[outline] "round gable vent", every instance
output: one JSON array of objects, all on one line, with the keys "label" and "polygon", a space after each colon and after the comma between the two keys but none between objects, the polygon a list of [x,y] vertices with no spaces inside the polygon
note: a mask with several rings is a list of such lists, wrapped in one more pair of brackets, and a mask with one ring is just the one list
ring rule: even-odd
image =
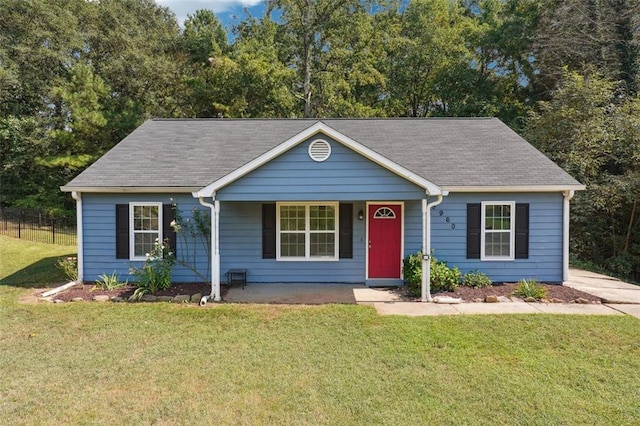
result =
[{"label": "round gable vent", "polygon": [[331,145],[325,140],[321,139],[317,139],[310,143],[308,151],[310,158],[315,161],[320,162],[324,161],[328,159],[331,153]]}]

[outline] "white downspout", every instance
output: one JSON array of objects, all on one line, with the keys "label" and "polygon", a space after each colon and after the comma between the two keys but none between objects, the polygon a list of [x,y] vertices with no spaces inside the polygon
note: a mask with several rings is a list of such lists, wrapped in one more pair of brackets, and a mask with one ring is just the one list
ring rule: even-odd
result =
[{"label": "white downspout", "polygon": [[84,271],[83,252],[83,210],[81,194],[80,192],[72,191],[71,194],[73,199],[76,200],[77,232],[77,269],[78,275],[77,280],[78,284],[83,282]]},{"label": "white downspout", "polygon": [[204,201],[203,197],[198,197],[200,204],[211,209],[211,286],[212,284],[211,295],[203,296],[199,305],[204,305],[209,299],[213,298],[214,301],[220,301],[221,299],[220,289],[219,240],[218,232],[219,220],[219,201],[215,200],[215,192],[212,197],[214,203],[209,203]]},{"label": "white downspout", "polygon": [[427,199],[422,199],[423,231],[423,242],[422,275],[421,302],[432,302],[433,300],[430,293],[430,266],[431,244],[431,234],[430,230],[431,224],[431,216],[430,212],[431,208],[440,204],[443,200],[443,195],[448,195],[445,191],[443,194],[439,194],[434,202],[428,203]]},{"label": "white downspout", "polygon": [[570,190],[568,191],[563,191],[563,198],[564,196],[563,205],[563,281],[568,281],[569,277],[569,234],[570,212],[570,201],[575,195],[575,190]]}]

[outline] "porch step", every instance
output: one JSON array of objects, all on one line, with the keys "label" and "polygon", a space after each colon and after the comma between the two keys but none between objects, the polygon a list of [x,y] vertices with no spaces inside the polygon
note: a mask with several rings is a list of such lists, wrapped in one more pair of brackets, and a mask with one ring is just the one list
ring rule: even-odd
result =
[{"label": "porch step", "polygon": [[369,287],[396,287],[403,286],[404,284],[402,279],[369,279],[365,281],[365,285]]}]

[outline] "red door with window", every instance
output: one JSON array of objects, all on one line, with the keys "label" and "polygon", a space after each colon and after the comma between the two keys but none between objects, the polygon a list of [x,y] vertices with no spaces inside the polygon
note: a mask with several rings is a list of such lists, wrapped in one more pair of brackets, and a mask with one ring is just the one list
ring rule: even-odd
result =
[{"label": "red door with window", "polygon": [[368,206],[368,227],[369,231],[368,252],[368,277],[371,279],[382,278],[401,278],[401,273],[402,205],[392,204],[372,204]]}]

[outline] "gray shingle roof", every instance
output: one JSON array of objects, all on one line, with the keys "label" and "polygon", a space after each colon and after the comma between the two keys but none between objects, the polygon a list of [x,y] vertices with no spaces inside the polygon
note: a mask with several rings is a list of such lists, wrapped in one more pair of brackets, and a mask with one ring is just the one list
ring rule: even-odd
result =
[{"label": "gray shingle roof", "polygon": [[493,118],[451,119],[209,119],[148,120],[67,185],[64,190],[113,187],[151,187],[202,188],[219,179],[319,121],[416,174],[444,188],[451,186],[575,186],[579,183],[498,119]]}]

